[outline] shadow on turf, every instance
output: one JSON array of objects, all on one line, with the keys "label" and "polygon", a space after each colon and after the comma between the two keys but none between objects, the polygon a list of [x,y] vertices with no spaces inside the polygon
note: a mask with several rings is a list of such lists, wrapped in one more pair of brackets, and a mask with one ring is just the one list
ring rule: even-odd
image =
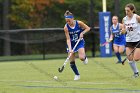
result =
[{"label": "shadow on turf", "polygon": [[119,73],[108,67],[102,63],[94,60],[94,64],[95,62],[96,64],[101,66],[101,67],[105,69],[109,72],[114,74],[121,79],[122,79],[132,84],[132,85],[136,85],[138,84],[134,81],[132,81],[132,79],[124,77],[124,76]]},{"label": "shadow on turf", "polygon": [[[53,79],[54,77],[54,75],[45,71],[38,67],[34,64],[33,63],[25,62],[27,64],[34,69],[43,74],[46,76],[48,76]],[[55,80],[55,81],[65,86],[68,84],[64,81],[60,79],[59,79]]]}]

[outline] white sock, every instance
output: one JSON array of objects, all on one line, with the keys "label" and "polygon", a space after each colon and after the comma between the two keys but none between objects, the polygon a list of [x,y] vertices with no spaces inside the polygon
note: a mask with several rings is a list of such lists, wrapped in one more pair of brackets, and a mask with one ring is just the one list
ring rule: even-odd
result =
[{"label": "white sock", "polygon": [[127,62],[131,65],[130,66],[134,73],[135,73],[139,72],[137,68],[136,63],[135,61],[129,61]]}]

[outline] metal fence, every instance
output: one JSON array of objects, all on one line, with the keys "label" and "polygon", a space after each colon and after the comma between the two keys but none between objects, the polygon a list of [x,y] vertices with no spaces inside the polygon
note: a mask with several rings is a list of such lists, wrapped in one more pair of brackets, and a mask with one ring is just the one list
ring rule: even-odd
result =
[{"label": "metal fence", "polygon": [[[2,59],[6,60],[6,58],[9,58],[9,60],[15,59],[13,60],[20,59],[46,59],[47,57],[51,58],[50,54],[51,55],[55,55],[55,58],[58,58],[62,53],[61,57],[64,57],[64,55],[62,55],[66,53],[66,42],[65,35],[63,29],[64,28],[42,28],[38,29],[26,29],[8,30],[0,30],[0,51],[1,61]],[[91,52],[94,45],[92,44],[96,44],[96,46],[99,42],[98,28],[97,27],[94,31],[90,31],[90,32],[86,34],[85,38],[86,42],[86,50]],[[95,50],[98,50],[99,49],[96,47],[94,47],[98,49]]]}]

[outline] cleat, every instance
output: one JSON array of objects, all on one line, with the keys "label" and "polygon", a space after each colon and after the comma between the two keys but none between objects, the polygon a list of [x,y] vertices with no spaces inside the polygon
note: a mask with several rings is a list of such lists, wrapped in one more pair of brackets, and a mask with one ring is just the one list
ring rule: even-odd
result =
[{"label": "cleat", "polygon": [[131,77],[135,78],[139,77],[139,73],[137,72],[138,73],[133,73],[135,74]]},{"label": "cleat", "polygon": [[82,62],[86,65],[88,62],[87,56],[86,59]]},{"label": "cleat", "polygon": [[80,79],[80,75],[75,75],[74,79],[75,81]]},{"label": "cleat", "polygon": [[117,61],[116,64],[122,63],[122,61]]}]

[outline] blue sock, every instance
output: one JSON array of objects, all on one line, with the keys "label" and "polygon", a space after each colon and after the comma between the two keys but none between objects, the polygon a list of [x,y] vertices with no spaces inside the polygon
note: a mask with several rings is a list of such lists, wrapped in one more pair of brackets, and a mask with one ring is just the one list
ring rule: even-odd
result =
[{"label": "blue sock", "polygon": [[75,74],[76,75],[80,75],[78,71],[77,67],[75,63],[75,61],[71,61],[73,62],[70,62],[70,65],[72,69]]},{"label": "blue sock", "polygon": [[120,61],[122,61],[121,56],[119,52],[118,52],[116,53],[115,53],[118,59],[118,61],[122,62]]},{"label": "blue sock", "polygon": [[126,51],[126,48],[125,47],[123,53],[127,52]]}]

